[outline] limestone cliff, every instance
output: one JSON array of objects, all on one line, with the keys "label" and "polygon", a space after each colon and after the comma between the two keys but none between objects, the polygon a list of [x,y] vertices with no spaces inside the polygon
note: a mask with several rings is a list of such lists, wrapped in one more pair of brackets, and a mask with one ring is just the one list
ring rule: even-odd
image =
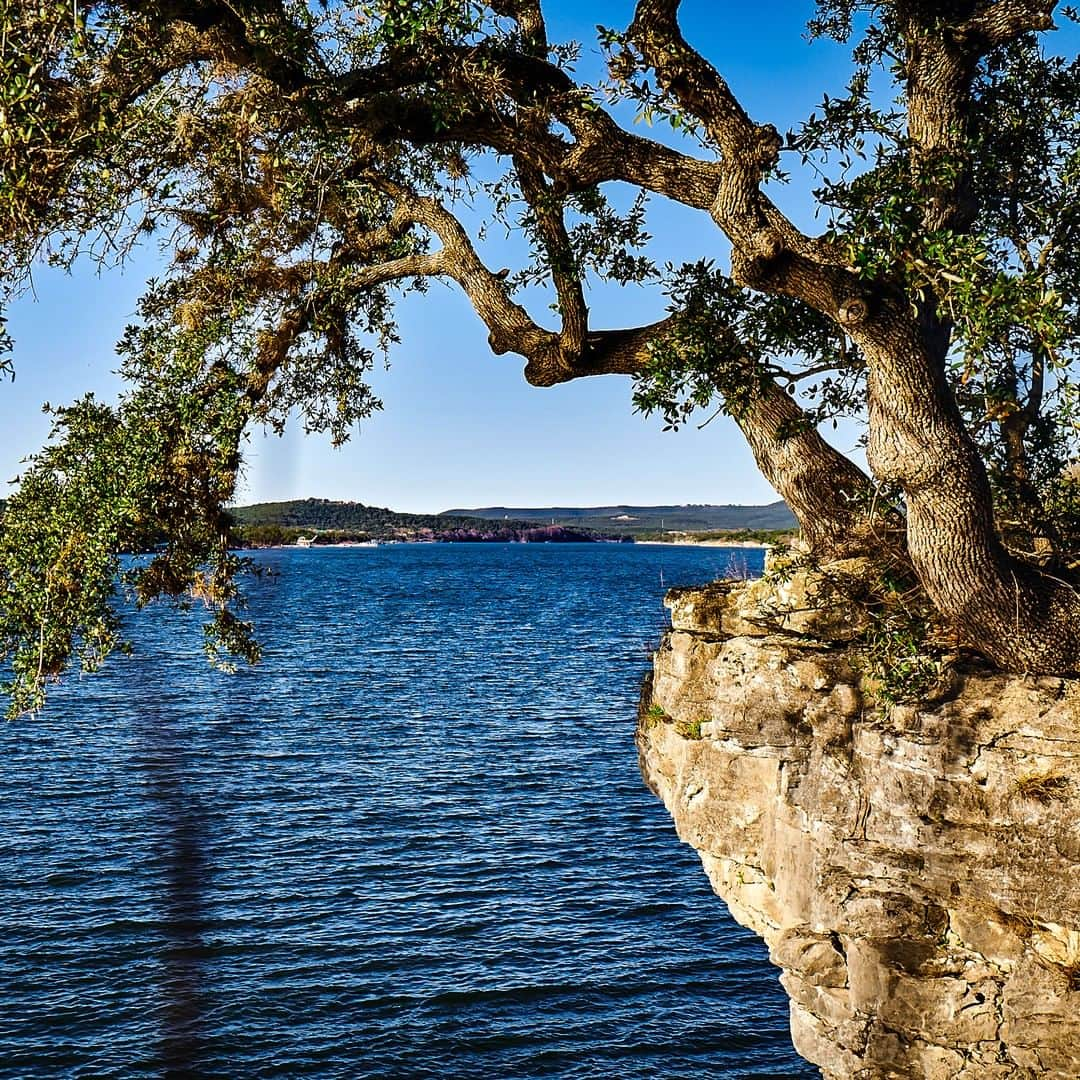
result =
[{"label": "limestone cliff", "polygon": [[977,670],[955,671],[921,704],[878,709],[862,691],[854,659],[842,643],[844,617],[822,617],[800,596],[757,582],[676,591],[668,596],[673,628],[662,641],[644,695],[638,738],[643,775],[671,812],[680,838],[698,850],[711,882],[737,919],[763,936],[791,999],[791,1029],[796,1048],[831,1080],[902,1078],[984,1080],[1080,1078],[1080,682],[1003,676]]}]

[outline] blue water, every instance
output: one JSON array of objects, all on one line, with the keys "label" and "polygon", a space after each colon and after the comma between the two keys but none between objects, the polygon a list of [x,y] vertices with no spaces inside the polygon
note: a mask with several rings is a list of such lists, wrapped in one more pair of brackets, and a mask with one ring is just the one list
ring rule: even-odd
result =
[{"label": "blue water", "polygon": [[[81,1077],[600,1078],[759,1078],[816,1076],[790,1049],[785,997],[757,939],[734,924],[711,892],[694,852],[678,843],[664,809],[640,782],[632,736],[639,683],[665,619],[662,584],[706,581],[729,568],[727,550],[613,546],[453,545],[264,553],[259,559],[281,572],[252,586],[251,610],[267,648],[263,664],[229,677],[205,667],[197,618],[150,610],[133,620],[138,654],[59,688],[42,716],[0,728],[0,1076]],[[738,552],[753,569],[759,554]]]}]

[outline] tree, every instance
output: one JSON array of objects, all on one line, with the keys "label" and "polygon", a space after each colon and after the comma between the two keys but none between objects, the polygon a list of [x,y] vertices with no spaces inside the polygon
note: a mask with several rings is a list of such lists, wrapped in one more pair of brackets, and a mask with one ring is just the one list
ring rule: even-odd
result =
[{"label": "tree", "polygon": [[[8,291],[20,288],[36,259],[120,258],[144,237],[164,238],[172,267],[149,287],[119,349],[132,388],[117,409],[86,399],[57,412],[53,443],[32,464],[7,509],[0,558],[3,649],[14,665],[14,708],[29,707],[75,654],[92,666],[120,639],[112,596],[117,552],[165,535],[169,548],[128,580],[140,598],[202,596],[216,610],[208,645],[255,655],[249,627],[238,618],[224,507],[233,491],[244,430],[255,422],[281,427],[291,410],[338,440],[379,405],[364,379],[377,354],[395,343],[394,298],[439,276],[457,282],[487,327],[492,351],[523,356],[527,381],[541,387],[602,373],[635,377],[639,408],[662,411],[673,427],[713,399],[739,423],[762,470],[800,519],[805,540],[820,560],[899,546],[936,614],[972,648],[1007,670],[1070,674],[1080,669],[1080,603],[1070,566],[1077,533],[1073,364],[1077,348],[1080,65],[1046,51],[1055,4],[1049,0],[819,0],[809,31],[852,43],[850,87],[786,136],[748,115],[721,74],[681,34],[678,0],[638,0],[627,28],[599,30],[609,76],[593,87],[576,75],[577,47],[548,40],[541,0],[324,0],[210,0],[82,3],[14,0],[3,13],[0,243]],[[690,252],[685,264],[659,266],[648,256],[646,198],[672,199],[698,211],[731,241],[730,274]],[[590,321],[587,289],[597,282],[653,285],[668,296],[668,316],[648,325],[602,330]],[[532,257],[514,272],[485,266],[464,206],[477,201],[528,237]],[[784,215],[765,189],[790,169],[814,169],[827,228],[811,237]],[[870,478],[819,434],[820,422],[842,415],[865,417]],[[527,286],[551,290],[554,329],[525,309]],[[618,120],[627,104],[676,133],[665,140]]]}]

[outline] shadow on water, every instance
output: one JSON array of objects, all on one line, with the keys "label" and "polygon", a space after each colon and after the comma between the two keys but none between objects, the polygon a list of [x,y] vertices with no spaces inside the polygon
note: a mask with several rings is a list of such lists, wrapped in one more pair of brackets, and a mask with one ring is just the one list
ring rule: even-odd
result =
[{"label": "shadow on water", "polygon": [[206,929],[205,894],[210,875],[207,853],[207,818],[205,806],[189,781],[192,766],[187,748],[185,732],[159,717],[151,717],[142,735],[145,756],[142,764],[148,776],[150,797],[154,819],[151,826],[157,838],[157,865],[161,873],[162,947],[162,976],[159,996],[161,1023],[158,1057],[162,1074],[168,1077],[198,1076],[204,1043],[204,965],[207,949],[204,939]]}]

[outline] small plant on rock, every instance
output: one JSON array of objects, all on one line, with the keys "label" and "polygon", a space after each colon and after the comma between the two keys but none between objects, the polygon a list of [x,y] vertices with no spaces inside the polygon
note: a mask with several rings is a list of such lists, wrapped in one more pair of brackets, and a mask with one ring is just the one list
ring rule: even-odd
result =
[{"label": "small plant on rock", "polygon": [[683,720],[675,722],[675,729],[678,734],[684,738],[690,740],[700,740],[702,737],[702,729],[703,719],[691,720],[693,721]]},{"label": "small plant on rock", "polygon": [[1072,779],[1064,775],[1042,774],[1030,774],[1017,779],[1016,788],[1020,796],[1048,805],[1053,802],[1063,802],[1068,801],[1073,785]]},{"label": "small plant on rock", "polygon": [[645,712],[643,717],[644,727],[651,728],[661,723],[670,722],[671,719],[664,709],[657,704],[653,704]]}]

